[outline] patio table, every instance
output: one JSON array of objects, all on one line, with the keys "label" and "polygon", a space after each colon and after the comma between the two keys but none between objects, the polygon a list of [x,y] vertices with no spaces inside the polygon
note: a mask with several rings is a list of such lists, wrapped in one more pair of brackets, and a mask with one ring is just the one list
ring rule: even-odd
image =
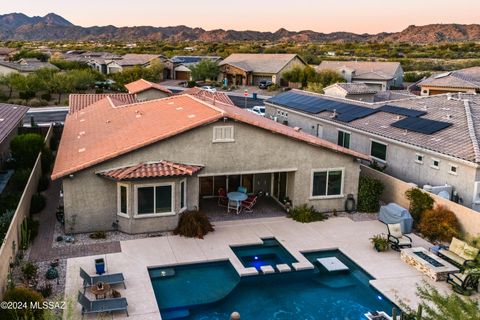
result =
[{"label": "patio table", "polygon": [[236,204],[235,210],[238,215],[240,210],[241,204],[241,202],[247,199],[248,196],[244,193],[240,192],[229,192],[227,195],[228,201],[229,199],[228,211],[230,211],[230,202],[235,202]]}]

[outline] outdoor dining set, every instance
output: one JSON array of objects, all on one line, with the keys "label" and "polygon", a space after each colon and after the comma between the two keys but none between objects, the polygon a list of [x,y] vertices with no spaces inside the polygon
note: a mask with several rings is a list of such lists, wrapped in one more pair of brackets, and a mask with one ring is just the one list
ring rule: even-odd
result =
[{"label": "outdoor dining set", "polygon": [[241,211],[249,212],[253,212],[253,209],[257,202],[258,196],[256,195],[248,195],[245,187],[239,186],[237,191],[229,192],[227,193],[222,187],[218,191],[218,205],[220,206],[227,207],[227,212],[232,212],[232,211],[238,215]]}]

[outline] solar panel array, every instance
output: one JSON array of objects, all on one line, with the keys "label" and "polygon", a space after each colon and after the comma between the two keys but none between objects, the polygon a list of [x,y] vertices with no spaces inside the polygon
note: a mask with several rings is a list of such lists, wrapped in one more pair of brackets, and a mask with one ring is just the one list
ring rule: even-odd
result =
[{"label": "solar panel array", "polygon": [[403,119],[392,124],[390,124],[394,127],[408,130],[429,135],[442,130],[452,125],[452,123],[445,122],[427,119],[411,117],[406,117],[408,118]]},{"label": "solar panel array", "polygon": [[325,111],[336,112],[336,120],[348,123],[349,122],[369,116],[378,112],[387,112],[407,117],[390,125],[394,127],[409,130],[415,132],[427,134],[432,134],[453,125],[451,123],[421,118],[420,117],[428,113],[425,111],[417,110],[391,105],[384,105],[378,108],[371,108],[360,106],[356,104],[328,99],[321,96],[316,96],[290,91],[271,98],[267,101],[274,104],[312,114],[317,114]]}]

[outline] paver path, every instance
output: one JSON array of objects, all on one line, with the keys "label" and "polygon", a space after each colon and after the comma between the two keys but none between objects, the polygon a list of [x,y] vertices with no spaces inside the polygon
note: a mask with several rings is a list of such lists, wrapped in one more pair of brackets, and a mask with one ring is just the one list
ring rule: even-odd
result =
[{"label": "paver path", "polygon": [[56,212],[61,184],[59,181],[53,181],[44,194],[47,200],[47,205],[40,213],[33,215],[34,219],[39,220],[40,222],[38,234],[31,247],[30,260],[35,261],[47,261],[56,258],[60,259],[93,255],[119,252],[121,251],[120,242],[116,241],[85,245],[74,245],[63,247],[52,247],[54,230],[56,221]]}]

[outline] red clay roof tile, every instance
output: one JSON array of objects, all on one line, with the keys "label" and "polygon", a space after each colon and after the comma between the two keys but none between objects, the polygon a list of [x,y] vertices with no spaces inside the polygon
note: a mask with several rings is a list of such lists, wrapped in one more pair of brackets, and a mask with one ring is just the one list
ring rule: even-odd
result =
[{"label": "red clay roof tile", "polygon": [[176,163],[163,160],[158,162],[140,163],[136,165],[113,169],[97,173],[98,175],[116,180],[133,180],[138,179],[153,178],[177,176],[191,176],[199,171],[204,167]]},{"label": "red clay roof tile", "polygon": [[126,89],[128,90],[130,94],[135,94],[151,89],[156,89],[161,91],[169,95],[173,94],[170,90],[163,86],[159,84],[148,81],[143,79],[139,79],[139,80],[129,83],[125,85]]}]

